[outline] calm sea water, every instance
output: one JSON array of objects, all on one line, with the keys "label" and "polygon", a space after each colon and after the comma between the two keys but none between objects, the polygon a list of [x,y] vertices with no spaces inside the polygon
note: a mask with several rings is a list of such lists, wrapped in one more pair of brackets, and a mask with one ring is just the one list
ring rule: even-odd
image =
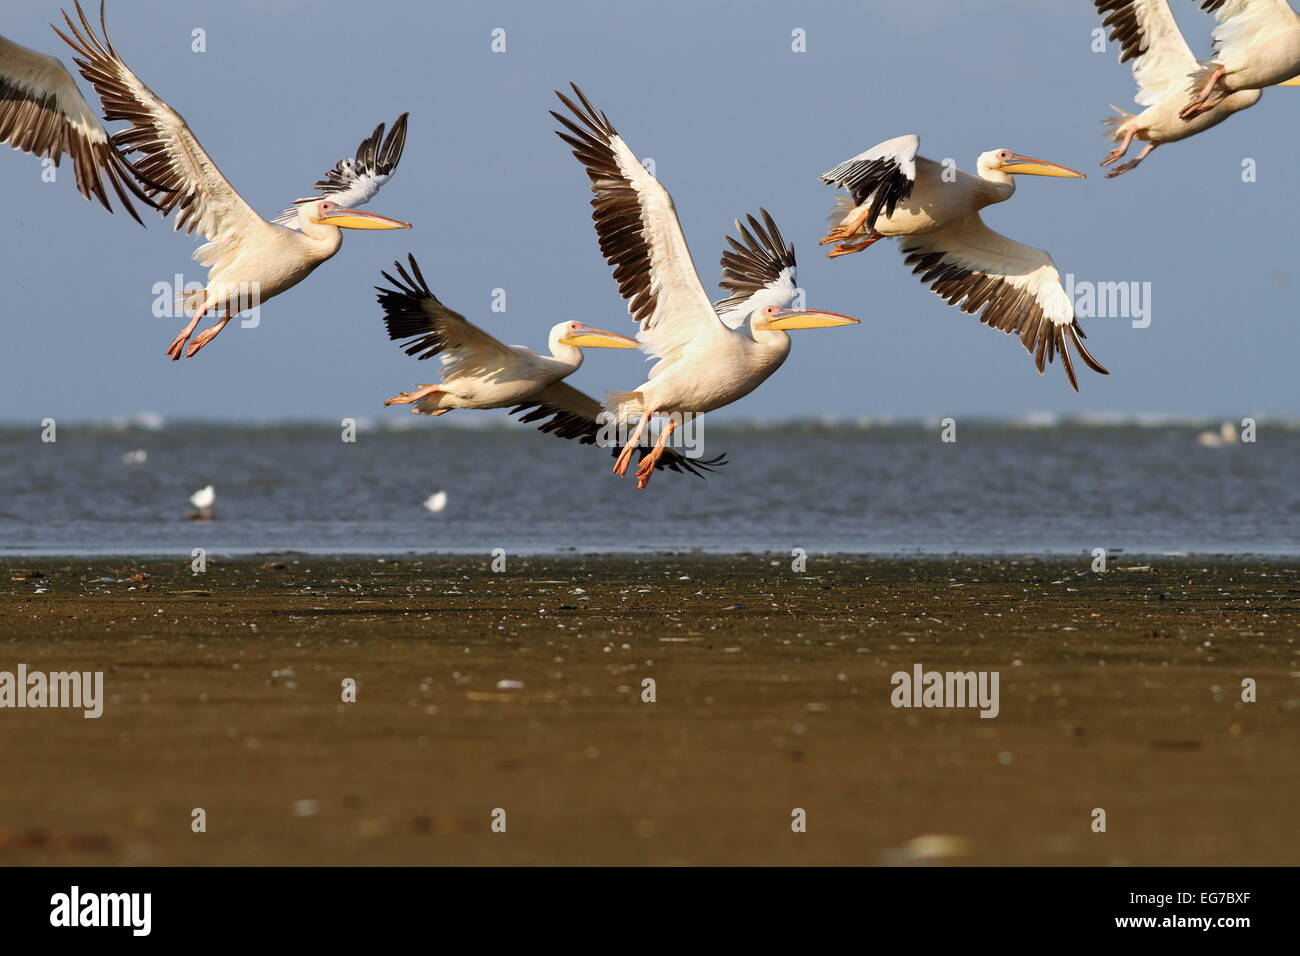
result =
[{"label": "calm sea water", "polygon": [[[511,426],[472,428],[422,420],[404,428],[362,424],[355,443],[344,443],[337,427],[306,425],[135,424],[59,426],[56,443],[42,443],[39,427],[0,427],[0,554],[188,554],[197,546],[216,554],[279,551],[362,553],[617,552],[670,550],[881,553],[1086,553],[1091,551],[1300,554],[1300,424],[1260,422],[1256,443],[1204,448],[1197,437],[1218,423],[963,423],[954,443],[942,443],[938,424],[705,426],[705,452],[727,451],[733,463],[707,480],[659,472],[644,494],[610,476],[607,453]],[[210,484],[216,488],[215,521],[186,522],[191,492]],[[431,514],[421,503],[439,489],[448,493],[445,511]]]}]

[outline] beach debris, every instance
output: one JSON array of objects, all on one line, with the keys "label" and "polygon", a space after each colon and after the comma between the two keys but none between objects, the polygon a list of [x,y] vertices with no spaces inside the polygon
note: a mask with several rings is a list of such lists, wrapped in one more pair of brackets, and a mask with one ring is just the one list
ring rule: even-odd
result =
[{"label": "beach debris", "polygon": [[126,452],[121,459],[124,464],[133,465],[143,464],[147,461],[148,455],[147,451],[143,449],[137,449]]},{"label": "beach debris", "polygon": [[496,689],[501,690],[519,690],[524,688],[524,682],[518,680],[502,679],[497,682]]},{"label": "beach debris", "polygon": [[295,817],[308,817],[318,815],[320,811],[320,800],[312,798],[305,798],[294,801],[292,805],[292,812]]},{"label": "beach debris", "polygon": [[14,581],[40,580],[47,579],[47,575],[43,572],[38,570],[13,569],[11,579]]},{"label": "beach debris", "polygon": [[882,862],[886,865],[925,865],[936,862],[955,859],[969,855],[972,842],[966,837],[942,834],[922,834],[906,842],[903,847],[886,849],[882,855]]},{"label": "beach debris", "polygon": [[446,508],[448,497],[445,491],[440,490],[429,496],[423,503],[424,508],[433,513],[437,513],[441,512]]},{"label": "beach debris", "polygon": [[196,511],[187,516],[187,520],[213,520],[213,508],[216,496],[214,486],[209,485],[191,494],[190,500]]}]

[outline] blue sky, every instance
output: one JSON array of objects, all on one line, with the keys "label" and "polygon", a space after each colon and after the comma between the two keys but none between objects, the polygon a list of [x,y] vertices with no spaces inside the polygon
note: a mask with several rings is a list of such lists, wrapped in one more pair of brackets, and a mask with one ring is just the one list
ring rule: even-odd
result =
[{"label": "blue sky", "polygon": [[[1140,170],[1107,182],[1096,165],[1106,153],[1099,126],[1110,102],[1135,110],[1129,68],[1090,48],[1099,21],[1087,0],[908,0],[657,0],[655,4],[557,0],[548,3],[300,0],[115,0],[107,12],[116,47],[141,78],[183,115],[224,173],[259,212],[273,216],[380,122],[410,110],[410,135],[400,171],[369,208],[416,224],[410,232],[346,233],[343,251],[300,286],[265,305],[259,329],[229,328],[195,359],[172,363],[162,354],[180,323],[152,316],[155,282],[203,277],[190,256],[197,244],[154,217],[145,230],[78,197],[66,163],[56,184],[41,183],[38,161],[7,149],[0,153],[6,244],[0,420],[95,419],[147,410],[173,418],[294,419],[402,415],[381,401],[432,374],[387,341],[371,287],[392,260],[414,251],[439,297],[508,342],[543,347],[548,327],[569,318],[619,330],[632,327],[590,228],[587,177],[552,131],[553,90],[576,80],[672,192],[705,287],[715,291],[723,235],[734,218],[766,205],[798,250],[808,304],[862,317],[861,327],[797,333],[791,358],[774,378],[718,419],[1144,412],[1295,417],[1298,403],[1294,211],[1300,88],[1271,89],[1259,105],[1204,135],[1159,149]],[[831,262],[817,246],[833,194],[816,176],[861,149],[909,131],[921,134],[923,154],[971,169],[979,152],[1003,146],[1085,170],[1089,180],[1022,179],[1017,197],[984,213],[992,228],[1051,252],[1061,270],[1082,280],[1151,282],[1151,326],[1140,329],[1117,317],[1081,320],[1110,378],[1080,371],[1081,395],[1071,392],[1058,366],[1040,378],[1020,345],[946,305],[905,270],[893,242]],[[8,0],[3,27],[6,37],[68,61],[68,51],[46,25],[59,14],[55,0]],[[572,381],[594,393],[638,385],[646,368],[635,353],[597,351]],[[1190,0],[1173,2],[1196,53],[1208,55],[1211,22]],[[191,31],[206,30],[207,53],[191,52]],[[505,29],[507,53],[491,52],[493,29]],[[507,291],[507,312],[489,310],[496,288]],[[793,30],[805,30],[807,53],[791,52]],[[1255,160],[1257,182],[1242,182],[1242,161]]]}]

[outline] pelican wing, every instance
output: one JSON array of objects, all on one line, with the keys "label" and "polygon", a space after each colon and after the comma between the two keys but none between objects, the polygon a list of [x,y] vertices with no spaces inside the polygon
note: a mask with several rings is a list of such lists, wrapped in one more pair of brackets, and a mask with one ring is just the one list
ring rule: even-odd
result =
[{"label": "pelican wing", "polygon": [[87,199],[96,198],[108,211],[113,212],[101,175],[107,179],[128,213],[139,223],[140,219],[126,193],[127,189],[143,202],[151,204],[134,180],[125,160],[110,143],[108,133],[80,92],[71,74],[58,60],[0,37],[0,141],[24,152],[53,160],[56,167],[64,155],[72,155],[77,190]]},{"label": "pelican wing", "polygon": [[128,120],[132,126],[112,135],[111,144],[121,148],[164,217],[178,209],[174,228],[190,233],[197,232],[230,254],[242,236],[269,225],[253,210],[223,176],[179,114],[143,84],[119,56],[108,34],[102,7],[100,21],[102,37],[94,31],[78,1],[76,8],[80,25],[63,13],[71,37],[56,28],[55,32],[79,54],[75,61],[85,79],[92,84],[100,96],[106,121]]},{"label": "pelican wing", "polygon": [[1188,92],[1193,84],[1192,75],[1200,68],[1197,59],[1185,40],[1175,20],[1167,0],[1093,0],[1097,11],[1103,15],[1103,26],[1109,28],[1109,38],[1121,46],[1120,62],[1132,61],[1132,72],[1139,88],[1135,100],[1139,105],[1150,106],[1167,94]]},{"label": "pelican wing", "polygon": [[720,285],[729,295],[713,304],[721,320],[731,328],[739,328],[754,310],[772,306],[789,308],[797,295],[794,245],[785,243],[774,221],[765,209],[760,208],[762,222],[748,215],[749,229],[737,219],[735,226],[741,238],[725,237],[731,248],[724,251],[721,261],[723,277]]},{"label": "pelican wing", "polygon": [[[681,229],[671,196],[637,159],[603,114],[592,106],[577,86],[572,86],[581,106],[557,91],[557,95],[576,119],[551,112],[566,129],[555,131],[573,150],[574,156],[584,165],[591,181],[593,217],[602,253],[614,270],[614,276],[631,315],[640,323],[639,339],[650,353],[664,361],[674,358],[691,341],[728,332],[718,318],[701,283]],[[664,365],[662,360],[651,375]]]},{"label": "pelican wing", "polygon": [[365,204],[374,197],[394,173],[403,153],[406,139],[408,114],[404,112],[395,122],[385,138],[385,124],[379,124],[371,135],[360,143],[353,158],[343,158],[312,187],[318,191],[317,195],[296,199],[293,206],[286,209],[272,222],[292,228],[297,228],[298,218],[297,206],[324,198],[329,199],[344,207],[355,208]]},{"label": "pelican wing", "polygon": [[1215,15],[1218,24],[1212,34],[1217,59],[1229,57],[1236,51],[1248,52],[1248,48],[1261,42],[1261,37],[1276,31],[1295,29],[1296,15],[1286,0],[1202,0],[1202,9]]},{"label": "pelican wing", "polygon": [[381,273],[393,288],[376,287],[390,340],[401,341],[405,352],[422,360],[440,355],[445,378],[449,380],[460,376],[501,369],[518,361],[517,355],[507,346],[440,302],[429,288],[414,257],[409,255],[410,271],[399,261],[395,263],[398,278],[386,272]]},{"label": "pelican wing", "polygon": [[907,200],[915,183],[917,150],[919,146],[919,135],[909,134],[885,141],[842,163],[819,176],[823,182],[847,189],[855,205],[860,206],[870,200],[871,206],[865,225],[867,232],[872,231],[882,210],[887,216],[893,213],[898,203]]},{"label": "pelican wing", "polygon": [[[537,394],[535,400],[513,407],[510,414],[521,416],[520,421],[528,424],[539,420],[538,431],[566,439],[577,439],[580,444],[597,444],[608,417],[602,418],[603,409],[599,402],[577,389],[561,381],[551,384]],[[671,448],[666,448],[655,469],[664,469],[704,477],[703,472],[710,472],[726,464],[726,454],[710,459],[691,459]],[[640,447],[638,461],[649,452],[650,448]],[[617,456],[621,450],[620,446],[614,445],[610,454]]]},{"label": "pelican wing", "polygon": [[1110,374],[1089,353],[1080,340],[1085,338],[1054,263],[1045,251],[1014,241],[989,229],[977,213],[962,218],[933,233],[904,237],[899,245],[906,265],[947,302],[970,314],[980,313],[981,322],[1004,332],[1017,332],[1022,343],[1034,357],[1040,374],[1058,351],[1072,388],[1079,390],[1068,345],[1073,345],[1088,366],[1100,374]]}]

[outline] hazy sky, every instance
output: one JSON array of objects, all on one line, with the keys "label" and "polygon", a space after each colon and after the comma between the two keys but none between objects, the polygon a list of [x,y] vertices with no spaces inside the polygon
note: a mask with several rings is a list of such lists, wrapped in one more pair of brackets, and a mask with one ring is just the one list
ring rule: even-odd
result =
[{"label": "hazy sky", "polygon": [[[1088,0],[727,0],[440,2],[433,0],[114,0],[107,11],[115,45],[140,77],[184,116],[223,172],[259,213],[273,216],[379,123],[410,110],[410,135],[400,171],[369,208],[416,224],[410,232],[346,232],[342,251],[301,285],[264,306],[259,329],[231,327],[194,359],[171,363],[163,353],[181,322],[152,316],[155,282],[204,277],[190,256],[197,244],[154,217],[146,230],[79,198],[66,162],[56,184],[41,183],[38,160],[0,150],[6,242],[0,417],[7,421],[100,418],[146,410],[170,416],[254,419],[405,415],[382,400],[437,373],[388,343],[371,287],[393,259],[414,251],[439,297],[508,342],[543,347],[548,327],[568,318],[617,329],[633,328],[594,240],[586,175],[552,131],[553,90],[576,80],[672,193],[706,288],[715,293],[723,234],[737,217],[766,205],[798,250],[808,305],[861,316],[861,327],[799,332],[787,365],[754,394],[716,417],[995,415],[1130,412],[1296,416],[1298,409],[1295,238],[1300,88],[1271,89],[1257,106],[1198,138],[1160,148],[1138,171],[1108,182],[1096,166],[1107,150],[1098,126],[1110,102],[1135,110],[1129,66],[1090,48],[1098,20]],[[972,169],[980,151],[1005,147],[1087,171],[1087,181],[1022,177],[1014,199],[984,212],[992,228],[1047,250],[1077,280],[1151,282],[1150,327],[1115,318],[1082,319],[1092,351],[1113,373],[1106,379],[1080,367],[1081,394],[1072,393],[1058,364],[1040,378],[1018,342],[947,306],[906,271],[893,241],[832,262],[817,245],[833,195],[817,174],[880,140],[916,131],[924,154]],[[46,25],[58,16],[57,0],[7,0],[1,30],[10,39],[68,60],[69,51]],[[635,352],[592,351],[574,383],[595,393],[639,385],[646,367]],[[1208,55],[1211,21],[1189,0],[1173,4],[1196,53]],[[207,53],[191,52],[193,29],[206,30]],[[507,312],[490,311],[495,288],[506,290]],[[505,29],[506,53],[491,52],[493,29]],[[805,30],[807,53],[791,51],[793,30]],[[1241,181],[1245,158],[1255,160],[1257,182]]]}]

